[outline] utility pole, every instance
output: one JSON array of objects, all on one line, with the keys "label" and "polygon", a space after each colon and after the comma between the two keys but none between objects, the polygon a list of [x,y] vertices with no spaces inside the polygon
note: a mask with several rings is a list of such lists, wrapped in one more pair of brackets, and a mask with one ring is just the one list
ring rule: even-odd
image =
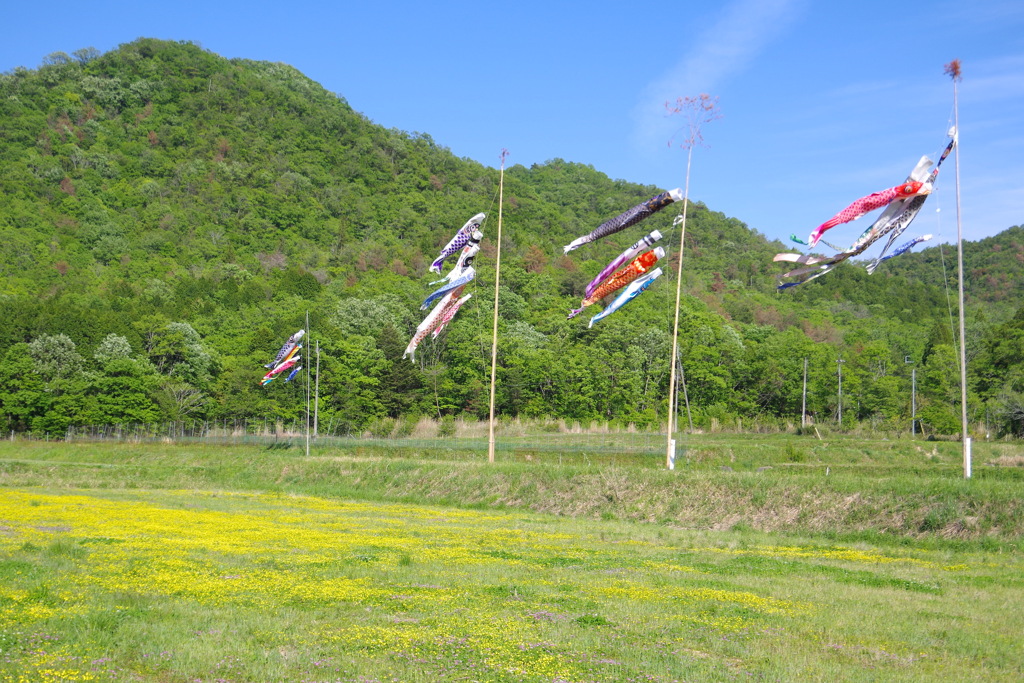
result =
[{"label": "utility pole", "polygon": [[806,406],[807,384],[807,376],[808,360],[805,356],[803,367],[803,380],[802,401],[801,424],[802,429],[806,428]]},{"label": "utility pole", "polygon": [[838,422],[841,429],[842,426],[842,410],[843,406],[842,401],[842,365],[845,361],[841,358],[837,360],[838,370]]},{"label": "utility pole", "polygon": [[[693,433],[694,429],[688,396],[688,392],[686,384],[684,367],[681,361],[681,357],[677,357],[678,371],[682,388],[683,394],[688,420],[689,433]],[[678,392],[679,386],[677,385],[675,400],[675,423],[678,429]]]},{"label": "utility pole", "polygon": [[[911,419],[912,435],[916,436],[916,366],[912,366],[912,392],[911,397],[912,401],[911,412]],[[913,360],[909,356],[905,356],[905,363],[913,364]]]},{"label": "utility pole", "polygon": [[320,355],[319,340],[316,343],[316,370],[315,381],[314,404],[313,434],[315,439],[318,435],[318,415],[319,393],[319,375]]}]

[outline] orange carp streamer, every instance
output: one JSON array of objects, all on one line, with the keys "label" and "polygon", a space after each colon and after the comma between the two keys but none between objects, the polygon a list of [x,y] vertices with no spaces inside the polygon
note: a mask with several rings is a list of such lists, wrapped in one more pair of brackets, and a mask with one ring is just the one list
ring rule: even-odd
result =
[{"label": "orange carp streamer", "polygon": [[571,319],[583,311],[586,307],[598,302],[605,297],[626,286],[651,269],[658,260],[664,257],[664,250],[661,246],[639,256],[623,268],[615,273],[603,283],[595,289],[592,295],[582,300],[580,309],[572,309],[566,319]]}]

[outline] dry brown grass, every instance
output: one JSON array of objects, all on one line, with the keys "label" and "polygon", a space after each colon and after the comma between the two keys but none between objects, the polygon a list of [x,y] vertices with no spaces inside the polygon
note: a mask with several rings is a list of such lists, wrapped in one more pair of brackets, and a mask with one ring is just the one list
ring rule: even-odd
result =
[{"label": "dry brown grass", "polygon": [[438,428],[438,422],[432,418],[426,417],[422,417],[415,425],[410,435],[413,438],[422,439],[429,438],[433,438],[437,436]]},{"label": "dry brown grass", "polygon": [[987,464],[998,466],[1011,467],[1024,467],[1024,455],[1003,455],[990,461]]}]

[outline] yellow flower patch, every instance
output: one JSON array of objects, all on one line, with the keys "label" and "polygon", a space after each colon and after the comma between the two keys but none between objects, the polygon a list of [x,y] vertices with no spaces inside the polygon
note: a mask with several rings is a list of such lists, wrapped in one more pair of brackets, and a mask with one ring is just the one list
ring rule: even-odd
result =
[{"label": "yellow flower patch", "polygon": [[[526,681],[591,680],[596,670],[622,665],[613,657],[593,659],[573,635],[599,639],[641,612],[667,624],[690,624],[722,632],[736,632],[767,619],[786,618],[806,612],[810,606],[753,593],[700,586],[703,572],[672,561],[679,549],[645,542],[604,543],[592,535],[547,531],[533,516],[431,508],[423,506],[342,502],[303,496],[179,491],[48,494],[0,489],[0,552],[60,566],[60,584],[49,587],[46,600],[34,600],[27,585],[0,586],[0,620],[32,628],[76,613],[88,616],[93,605],[129,604],[133,601],[272,614],[286,607],[317,614],[312,629],[283,636],[294,647],[390,661],[411,668],[446,665],[484,680],[495,675]],[[90,680],[71,664],[87,658],[80,652],[62,668],[21,658],[22,670],[36,672],[38,680]]]},{"label": "yellow flower patch", "polygon": [[870,551],[840,547],[824,548],[800,546],[754,546],[747,548],[732,548],[710,547],[694,548],[693,551],[729,554],[784,558],[802,558],[838,560],[857,563],[878,564],[900,563],[931,568],[940,568],[950,571],[961,571],[967,569],[967,565],[944,565],[936,562],[910,557],[895,557]]}]

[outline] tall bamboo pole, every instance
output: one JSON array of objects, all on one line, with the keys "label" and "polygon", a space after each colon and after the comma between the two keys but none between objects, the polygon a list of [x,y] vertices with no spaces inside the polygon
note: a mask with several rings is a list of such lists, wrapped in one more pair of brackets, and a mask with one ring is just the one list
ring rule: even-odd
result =
[{"label": "tall bamboo pole", "polygon": [[492,340],[491,363],[490,399],[489,412],[489,434],[488,457],[489,463],[494,463],[495,459],[495,400],[498,316],[502,228],[503,188],[503,180],[505,160],[508,155],[507,149],[502,149],[500,157],[501,161],[499,181],[499,194],[497,244],[497,251],[495,269],[495,283]]},{"label": "tall bamboo pole", "polygon": [[680,233],[674,313],[672,344],[669,396],[666,462],[667,469],[674,469],[676,446],[674,435],[677,421],[675,417],[676,407],[676,371],[678,347],[678,332],[680,312],[681,288],[681,274],[683,262],[689,190],[689,184],[692,156],[692,144],[687,149],[687,166],[685,182],[684,199]]},{"label": "tall bamboo pole", "polygon": [[[682,215],[675,220],[681,225],[674,313],[670,382],[668,397],[666,467],[670,470],[674,469],[676,445],[673,435],[675,431],[676,393],[676,362],[678,350],[678,335],[681,294],[681,276],[688,207],[689,187],[693,147],[703,142],[701,126],[720,117],[717,107],[717,99],[705,94],[694,97],[679,97],[673,106],[666,102],[668,115],[681,114],[686,118],[685,126],[686,136],[679,145],[687,150],[687,162],[683,208]],[[671,139],[668,146],[672,146]]]},{"label": "tall bamboo pole", "polygon": [[[310,371],[308,359],[306,365],[306,385],[305,389],[306,393],[306,408],[305,441],[305,450],[307,458],[310,453]],[[309,314],[307,309],[306,314],[306,323],[305,328],[309,333]]]},{"label": "tall bamboo pole", "polygon": [[320,356],[320,350],[319,341],[316,341],[316,366],[314,392],[313,434],[315,440],[318,436],[318,418],[319,396],[319,378]]}]

